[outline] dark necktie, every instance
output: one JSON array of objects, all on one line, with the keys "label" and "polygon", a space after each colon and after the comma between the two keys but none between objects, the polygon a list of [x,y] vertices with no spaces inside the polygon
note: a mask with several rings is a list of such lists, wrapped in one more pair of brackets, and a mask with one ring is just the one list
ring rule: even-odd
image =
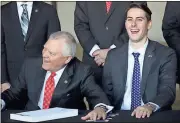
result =
[{"label": "dark necktie", "polygon": [[132,53],[134,57],[134,66],[133,73],[132,84],[131,99],[131,110],[133,110],[139,106],[141,105],[141,100],[140,85],[140,66],[138,58],[139,58],[140,53]]},{"label": "dark necktie", "polygon": [[21,16],[21,25],[22,31],[24,38],[24,42],[27,34],[27,33],[29,22],[28,13],[27,8],[27,4],[22,4],[23,10],[23,12]]}]

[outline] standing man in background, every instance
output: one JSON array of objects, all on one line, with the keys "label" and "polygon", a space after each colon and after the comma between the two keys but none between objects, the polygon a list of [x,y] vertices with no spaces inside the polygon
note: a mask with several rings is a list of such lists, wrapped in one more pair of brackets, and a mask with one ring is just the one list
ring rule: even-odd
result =
[{"label": "standing man in background", "polygon": [[180,85],[180,11],[179,6],[180,8],[180,2],[172,2],[168,1],[166,5],[163,21],[162,29],[163,33],[163,35],[169,47],[173,48],[176,51],[178,63],[177,66],[178,64],[177,75],[177,83],[179,83]]},{"label": "standing man in background", "polygon": [[[95,72],[95,78],[99,85],[101,85],[102,77],[102,70],[105,59],[109,50],[116,47],[120,47],[122,44],[128,40],[128,38],[125,27],[124,28],[125,18],[125,12],[128,7],[128,6],[132,3],[128,1],[124,2],[115,2],[109,1],[107,2],[76,2],[76,6],[74,16],[75,16],[74,25],[75,32],[82,47],[84,51],[83,54],[83,62],[87,63],[87,64],[91,65]],[[146,1],[141,3],[146,4]]]},{"label": "standing man in background", "polygon": [[2,12],[1,19],[1,85],[1,91],[3,91],[10,87],[10,85],[17,84],[15,83],[10,83],[12,82],[16,79],[20,71],[22,65],[26,57],[36,57],[41,56],[43,47],[48,38],[51,33],[62,30],[61,29],[59,19],[55,8],[52,6],[43,2],[38,1],[36,2],[10,2],[6,4],[1,7]]}]

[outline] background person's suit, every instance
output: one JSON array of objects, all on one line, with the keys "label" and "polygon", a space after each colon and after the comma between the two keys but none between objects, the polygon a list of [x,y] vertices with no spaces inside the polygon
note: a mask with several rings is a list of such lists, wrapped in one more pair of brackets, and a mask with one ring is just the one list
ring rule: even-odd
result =
[{"label": "background person's suit", "polygon": [[20,70],[25,58],[30,57],[37,57],[42,56],[42,52],[43,46],[47,40],[51,33],[61,30],[60,25],[60,24],[57,13],[55,8],[48,4],[43,2],[35,1],[37,2],[33,2],[32,13],[31,11],[30,22],[28,28],[27,35],[25,41],[23,36],[20,22],[18,13],[17,4],[16,2],[10,2],[6,4],[1,7],[1,82],[9,81],[13,85],[12,81],[16,79],[19,74]]},{"label": "background person's suit", "polygon": [[177,81],[180,85],[180,11],[179,6],[180,8],[180,2],[178,2],[172,1],[174,2],[168,1],[166,5],[163,21],[163,23],[162,27],[163,35],[168,45],[176,51],[178,63],[177,75],[178,77]]},{"label": "background person's suit", "polygon": [[[114,44],[117,47],[121,46],[128,38],[125,27],[126,11],[129,6],[132,2],[128,1],[124,2],[113,1],[110,8],[108,15],[106,11],[106,2],[84,2],[80,1],[82,2],[76,2],[76,6],[74,15],[75,17],[74,26],[75,32],[83,49],[83,62],[92,66],[96,74],[96,78],[97,82],[101,85],[102,70],[101,68],[103,67],[98,67],[94,60],[89,54],[94,45],[97,44],[100,48],[101,49],[105,49],[110,48],[110,46]],[[141,3],[146,4],[146,1]]]}]

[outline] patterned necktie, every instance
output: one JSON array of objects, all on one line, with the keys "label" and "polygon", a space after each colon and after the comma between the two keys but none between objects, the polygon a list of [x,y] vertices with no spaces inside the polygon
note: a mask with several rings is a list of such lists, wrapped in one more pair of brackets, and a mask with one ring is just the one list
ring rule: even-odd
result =
[{"label": "patterned necktie", "polygon": [[50,76],[46,82],[44,94],[43,105],[43,109],[48,109],[51,101],[52,97],[55,87],[54,76],[57,74],[54,72],[52,72]]},{"label": "patterned necktie", "polygon": [[24,42],[25,40],[28,28],[29,22],[28,13],[27,8],[27,4],[22,4],[23,12],[21,16],[21,25],[22,31],[24,38]]},{"label": "patterned necktie", "polygon": [[108,14],[112,3],[111,1],[106,1],[106,11]]},{"label": "patterned necktie", "polygon": [[133,110],[139,106],[141,105],[141,100],[140,85],[140,66],[138,58],[140,54],[141,53],[132,53],[134,57],[134,68],[133,73],[132,84],[131,99],[131,110]]}]

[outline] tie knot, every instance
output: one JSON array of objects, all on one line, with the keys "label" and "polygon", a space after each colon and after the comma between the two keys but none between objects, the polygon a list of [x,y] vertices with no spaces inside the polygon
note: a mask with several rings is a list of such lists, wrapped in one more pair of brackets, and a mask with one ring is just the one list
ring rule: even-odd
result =
[{"label": "tie knot", "polygon": [[106,1],[106,4],[111,4],[113,2],[111,1]]},{"label": "tie knot", "polygon": [[22,4],[21,7],[22,5],[23,9],[27,9],[27,4]]},{"label": "tie knot", "polygon": [[132,53],[134,57],[134,58],[138,58],[140,55],[140,53]]},{"label": "tie knot", "polygon": [[57,75],[56,74],[55,72],[51,72],[51,75],[49,76],[53,77]]}]

